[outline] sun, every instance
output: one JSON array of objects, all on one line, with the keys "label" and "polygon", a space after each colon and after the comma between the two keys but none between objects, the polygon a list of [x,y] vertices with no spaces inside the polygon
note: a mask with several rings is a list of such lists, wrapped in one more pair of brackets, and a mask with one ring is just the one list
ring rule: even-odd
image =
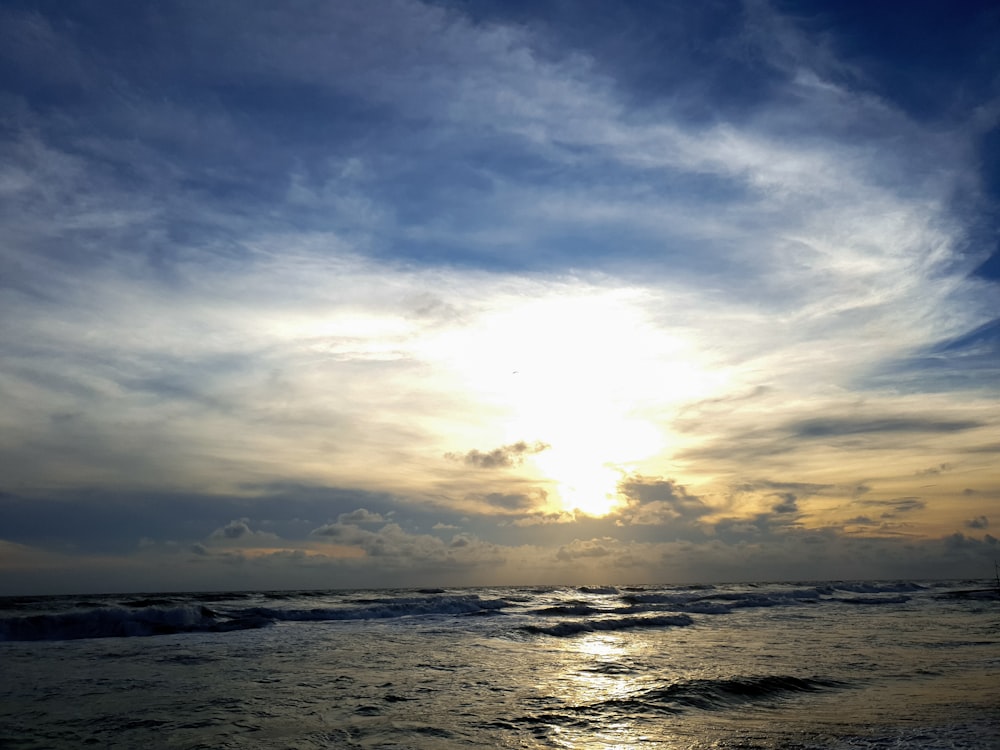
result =
[{"label": "sun", "polygon": [[598,517],[611,513],[619,503],[617,487],[622,475],[613,466],[582,460],[579,456],[554,448],[534,458],[535,462],[544,477],[548,478],[553,484],[561,510]]},{"label": "sun", "polygon": [[[580,411],[562,414],[561,418],[550,414],[546,417],[550,439],[545,442],[551,447],[532,457],[532,461],[542,478],[551,484],[559,510],[599,517],[613,512],[623,501],[617,489],[623,478],[633,471],[641,460],[657,453],[663,443],[660,433],[651,423],[635,418],[629,418],[595,409],[586,413],[586,421],[580,422]],[[545,432],[546,424],[538,424],[538,429]]]}]

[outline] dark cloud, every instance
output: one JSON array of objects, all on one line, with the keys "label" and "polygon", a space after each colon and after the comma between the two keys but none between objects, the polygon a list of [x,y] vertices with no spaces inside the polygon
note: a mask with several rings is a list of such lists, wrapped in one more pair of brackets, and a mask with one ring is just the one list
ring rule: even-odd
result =
[{"label": "dark cloud", "polygon": [[527,529],[533,527],[541,527],[556,524],[568,524],[579,521],[578,517],[569,512],[563,511],[536,511],[524,515],[510,523],[510,526],[521,529]]},{"label": "dark cloud", "polygon": [[309,535],[313,536],[326,537],[332,540],[346,544],[355,544],[373,536],[373,532],[363,530],[352,523],[335,523],[325,524],[312,530]]},{"label": "dark cloud", "polygon": [[752,492],[766,490],[772,490],[780,492],[790,492],[802,497],[817,495],[832,490],[840,490],[837,485],[796,482],[788,482],[765,480],[759,480],[738,485],[733,489],[743,492]]},{"label": "dark cloud", "polygon": [[254,534],[247,524],[248,519],[245,518],[231,521],[223,527],[219,528],[212,532],[211,537],[219,539],[238,539],[250,536]]},{"label": "dark cloud", "polygon": [[622,518],[632,523],[660,523],[670,520],[678,520],[693,521],[711,512],[710,508],[698,497],[688,493],[685,487],[670,479],[651,478],[636,476],[620,483],[619,491],[627,500],[626,506],[620,513]]},{"label": "dark cloud", "polygon": [[[778,431],[752,430],[743,431],[734,430],[726,434],[697,447],[680,450],[677,455],[681,458],[696,462],[729,462],[740,463],[747,462],[751,464],[794,451],[796,446]],[[697,432],[700,425],[680,426],[681,431]]]},{"label": "dark cloud", "polygon": [[255,504],[274,510],[289,506],[306,507],[361,507],[376,509],[372,512],[380,512],[383,508],[390,509],[400,501],[399,497],[386,492],[381,492],[282,480],[280,481],[245,483],[238,485],[240,489],[252,495]]},{"label": "dark cloud", "polygon": [[788,482],[765,480],[758,480],[733,486],[733,493],[747,493],[752,494],[763,493],[778,499],[771,507],[771,512],[778,514],[794,514],[799,512],[798,503],[800,499],[818,495],[832,495],[836,496],[856,492],[855,488],[847,488],[839,485],[797,482]]},{"label": "dark cloud", "polygon": [[[729,544],[737,544],[748,541],[759,542],[769,541],[776,542],[789,539],[791,534],[803,534],[794,512],[769,512],[759,513],[749,518],[724,518],[717,521],[712,528],[715,536]],[[832,533],[828,530],[820,529],[809,533],[822,535]]]},{"label": "dark cloud", "polygon": [[556,559],[563,561],[568,561],[583,558],[603,558],[611,555],[616,544],[615,540],[608,538],[603,539],[581,540],[577,539],[569,544],[561,546],[556,553]]},{"label": "dark cloud", "polygon": [[990,444],[986,444],[963,449],[963,452],[968,453],[977,453],[1000,454],[1000,443],[994,443]]},{"label": "dark cloud", "polygon": [[[970,431],[984,426],[988,423],[978,420],[899,416],[860,416],[856,417],[818,417],[792,421],[774,428],[757,428],[733,431],[696,447],[682,451],[677,455],[692,461],[755,463],[765,462],[772,457],[796,452],[806,444],[824,441],[864,444],[866,439],[872,448],[904,447],[898,440],[891,444],[888,437],[893,436],[900,438],[925,435],[945,435]],[[683,430],[697,433],[701,425],[695,420],[678,426]],[[788,488],[795,492],[794,483],[787,483]],[[754,482],[750,484],[766,486],[766,482]],[[775,482],[776,489],[786,483]]]},{"label": "dark cloud", "polygon": [[952,468],[952,464],[945,462],[933,467],[932,467],[916,472],[916,476],[935,476],[950,470]]},{"label": "dark cloud", "polygon": [[330,518],[353,517],[363,508],[372,524],[376,516],[398,519],[402,514],[410,521],[429,527],[443,518],[439,509],[425,505],[420,505],[392,495],[345,488],[283,483],[246,485],[244,494],[183,493],[179,492],[66,490],[36,495],[0,494],[0,536],[10,541],[56,549],[69,548],[101,554],[125,553],[133,547],[135,538],[147,537],[160,543],[172,540],[183,543],[202,542],[210,538],[216,543],[238,543],[266,533],[290,540],[302,540],[311,530]]},{"label": "dark cloud", "polygon": [[873,526],[877,526],[878,522],[867,516],[861,515],[842,521],[843,525],[854,525]]},{"label": "dark cloud", "polygon": [[870,418],[818,418],[798,421],[791,424],[788,429],[795,437],[803,439],[814,439],[874,433],[951,433],[969,430],[984,426],[985,423],[971,420],[942,420],[927,418],[896,417]]},{"label": "dark cloud", "polygon": [[343,513],[338,516],[338,523],[345,524],[362,524],[381,523],[387,520],[380,514],[371,512],[364,508],[360,508],[348,513]]},{"label": "dark cloud", "polygon": [[772,506],[773,512],[781,514],[798,513],[797,499],[796,495],[790,492],[778,494],[779,502]]},{"label": "dark cloud", "polygon": [[903,497],[887,500],[875,500],[861,501],[860,504],[871,507],[882,507],[887,509],[881,514],[881,518],[889,519],[897,517],[898,515],[924,509],[926,505],[925,501],[918,497]]},{"label": "dark cloud", "polygon": [[230,522],[212,532],[209,537],[212,546],[238,543],[239,546],[245,546],[268,545],[279,542],[280,538],[275,534],[271,532],[250,529],[249,518],[241,518]]},{"label": "dark cloud", "polygon": [[977,552],[992,548],[998,547],[998,540],[990,534],[985,534],[981,540],[974,537],[967,536],[960,532],[956,532],[944,539],[946,548],[953,551],[970,551]]},{"label": "dark cloud", "polygon": [[482,469],[508,468],[520,465],[526,456],[536,454],[548,449],[549,445],[539,441],[528,443],[523,440],[518,442],[496,448],[488,452],[484,452],[474,449],[464,454],[452,453],[445,454],[446,458],[456,461],[460,461],[469,466]]},{"label": "dark cloud", "polygon": [[508,510],[515,511],[528,510],[538,505],[539,499],[530,495],[517,493],[512,494],[494,493],[489,494],[473,496],[493,507]]},{"label": "dark cloud", "polygon": [[502,564],[505,559],[505,549],[499,546],[482,540],[471,534],[463,533],[457,534],[447,541],[433,535],[409,532],[395,523],[388,523],[377,531],[368,531],[353,525],[335,523],[322,526],[312,531],[312,536],[326,539],[337,544],[358,547],[367,558],[377,560],[373,565],[387,569],[407,569],[411,568],[438,569],[454,567],[459,569]]},{"label": "dark cloud", "polygon": [[984,515],[982,515],[965,521],[965,527],[972,529],[985,529],[989,527],[989,523],[988,518]]}]

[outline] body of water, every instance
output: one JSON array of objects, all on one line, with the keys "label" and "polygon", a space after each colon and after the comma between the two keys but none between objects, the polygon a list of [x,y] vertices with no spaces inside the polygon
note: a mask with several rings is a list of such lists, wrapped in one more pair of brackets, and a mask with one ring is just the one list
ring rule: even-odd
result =
[{"label": "body of water", "polygon": [[907,581],[611,587],[517,587],[440,590],[248,592],[0,599],[0,748],[518,748],[715,749],[1000,748],[1000,601],[988,582]]}]

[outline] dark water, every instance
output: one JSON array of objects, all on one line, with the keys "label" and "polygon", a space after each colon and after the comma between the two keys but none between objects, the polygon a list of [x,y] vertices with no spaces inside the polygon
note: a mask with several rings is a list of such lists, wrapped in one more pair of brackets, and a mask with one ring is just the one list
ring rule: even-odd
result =
[{"label": "dark water", "polygon": [[986,582],[919,582],[736,585],[692,587],[502,588],[421,591],[281,592],[0,599],[0,747],[5,748],[674,748],[1000,748],[1000,601]]}]

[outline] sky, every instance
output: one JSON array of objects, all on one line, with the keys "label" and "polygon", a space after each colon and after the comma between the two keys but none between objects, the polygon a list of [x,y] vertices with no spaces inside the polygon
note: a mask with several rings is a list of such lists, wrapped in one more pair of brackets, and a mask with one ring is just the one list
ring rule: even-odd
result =
[{"label": "sky", "polygon": [[2,0],[0,17],[0,594],[233,589],[620,583],[992,576],[1000,532],[1000,8],[994,2],[906,2],[471,0],[61,2]]}]

